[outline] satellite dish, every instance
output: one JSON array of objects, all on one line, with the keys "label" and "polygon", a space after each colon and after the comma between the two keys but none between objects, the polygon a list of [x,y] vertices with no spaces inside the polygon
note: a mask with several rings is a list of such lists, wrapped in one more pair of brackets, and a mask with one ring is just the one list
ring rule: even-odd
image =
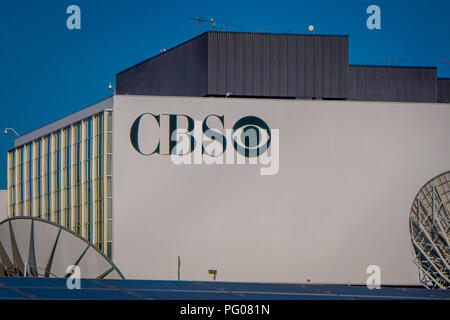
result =
[{"label": "satellite dish", "polygon": [[47,220],[34,217],[13,217],[0,222],[0,276],[25,277],[47,277],[66,278],[70,276],[70,266],[77,265],[80,269],[80,278],[113,279],[124,279],[123,275],[113,262],[88,241],[66,228]]},{"label": "satellite dish", "polygon": [[426,288],[437,288],[446,289],[450,288],[450,179],[450,170],[432,179],[421,188],[415,198],[411,208],[409,220],[409,227],[414,258],[414,263],[419,267],[419,280]]}]

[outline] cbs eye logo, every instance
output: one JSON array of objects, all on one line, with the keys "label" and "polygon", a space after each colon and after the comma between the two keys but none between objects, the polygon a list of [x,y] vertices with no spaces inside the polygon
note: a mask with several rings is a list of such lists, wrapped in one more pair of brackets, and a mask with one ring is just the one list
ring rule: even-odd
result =
[{"label": "cbs eye logo", "polygon": [[246,116],[237,121],[233,127],[232,135],[233,145],[234,149],[240,154],[246,157],[257,157],[265,152],[269,148],[271,140],[271,131],[268,125],[261,119],[255,116]]},{"label": "cbs eye logo", "polygon": [[[222,134],[225,130],[225,122],[224,115],[210,114],[205,117],[201,125],[201,132],[203,136],[197,137],[193,134],[195,130],[196,123],[201,124],[189,116],[182,114],[161,114],[143,113],[132,124],[130,132],[130,138],[131,144],[136,151],[143,155],[149,156],[154,154],[167,155],[183,155],[191,153],[198,144],[198,140],[204,140],[204,136],[216,141],[222,145],[222,155],[228,145],[226,136]],[[254,116],[245,116],[237,121],[231,130],[231,138],[234,149],[241,155],[249,158],[256,157],[262,154],[269,148],[271,141],[271,130],[265,121],[258,117]],[[180,120],[186,123],[184,134],[189,136],[190,140],[190,148],[187,153],[177,154],[177,141],[173,138],[175,133],[179,126]],[[153,146],[149,149],[144,147],[139,138],[142,126],[145,127],[144,131],[153,133],[160,132],[159,138],[154,134],[149,135],[144,134],[145,140]],[[219,120],[218,126],[223,128],[210,127],[207,122],[209,118],[215,118]],[[161,133],[161,123],[165,117],[169,124],[167,132]],[[167,150],[162,150],[161,143],[161,138],[169,141]],[[203,141],[201,141],[202,154],[207,154]]]}]

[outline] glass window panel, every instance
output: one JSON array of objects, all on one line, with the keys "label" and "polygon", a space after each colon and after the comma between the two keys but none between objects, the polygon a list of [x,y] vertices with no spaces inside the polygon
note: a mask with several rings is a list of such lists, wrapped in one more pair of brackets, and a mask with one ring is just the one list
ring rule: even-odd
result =
[{"label": "glass window panel", "polygon": [[112,197],[112,179],[109,175],[107,178],[107,197]]},{"label": "glass window panel", "polygon": [[108,198],[107,201],[107,219],[112,219],[112,198]]},{"label": "glass window panel", "polygon": [[106,152],[108,153],[112,153],[112,133],[107,133],[107,148]]},{"label": "glass window panel", "polygon": [[107,126],[106,130],[109,132],[113,131],[112,130],[112,113],[108,111],[104,114],[106,115],[106,126]]}]

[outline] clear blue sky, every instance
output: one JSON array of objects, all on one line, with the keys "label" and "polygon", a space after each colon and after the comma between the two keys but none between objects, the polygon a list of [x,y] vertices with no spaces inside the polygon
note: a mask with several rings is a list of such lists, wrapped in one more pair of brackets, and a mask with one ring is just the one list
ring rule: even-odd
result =
[{"label": "clear blue sky", "polygon": [[[20,133],[24,133],[111,95],[107,87],[109,81],[113,81],[116,73],[159,53],[162,48],[168,49],[196,35],[196,24],[187,17],[215,18],[219,28],[225,23],[227,31],[246,31],[283,32],[293,29],[295,33],[307,33],[307,25],[314,24],[318,34],[348,34],[350,39],[349,58],[351,64],[389,64],[389,59],[394,59],[393,64],[406,65],[437,66],[439,77],[450,77],[450,64],[440,64],[441,61],[450,61],[450,0],[444,0],[376,0],[364,1],[360,0],[266,1],[203,1],[97,0],[2,1],[0,5],[0,106],[1,110],[0,129],[11,126]],[[5,135],[0,135],[0,188],[6,188],[6,151],[13,146],[14,134]],[[81,7],[81,30],[67,30],[66,25],[66,9],[71,3]],[[374,4],[381,8],[381,30],[368,30],[366,26],[366,7]],[[208,30],[208,25],[201,25],[200,32]]]}]

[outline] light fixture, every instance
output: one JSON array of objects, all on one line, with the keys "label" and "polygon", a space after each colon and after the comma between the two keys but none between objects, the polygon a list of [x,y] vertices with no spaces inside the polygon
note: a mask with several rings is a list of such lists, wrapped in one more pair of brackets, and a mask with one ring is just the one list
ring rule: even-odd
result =
[{"label": "light fixture", "polygon": [[7,134],[9,130],[10,131],[12,131],[17,135],[15,136],[19,137],[19,135],[16,130],[15,130],[12,128],[5,128],[4,130],[4,134]]},{"label": "light fixture", "polygon": [[208,270],[208,273],[211,275],[213,275],[213,279],[214,281],[216,280],[217,270],[213,269],[209,269],[211,270]]}]

